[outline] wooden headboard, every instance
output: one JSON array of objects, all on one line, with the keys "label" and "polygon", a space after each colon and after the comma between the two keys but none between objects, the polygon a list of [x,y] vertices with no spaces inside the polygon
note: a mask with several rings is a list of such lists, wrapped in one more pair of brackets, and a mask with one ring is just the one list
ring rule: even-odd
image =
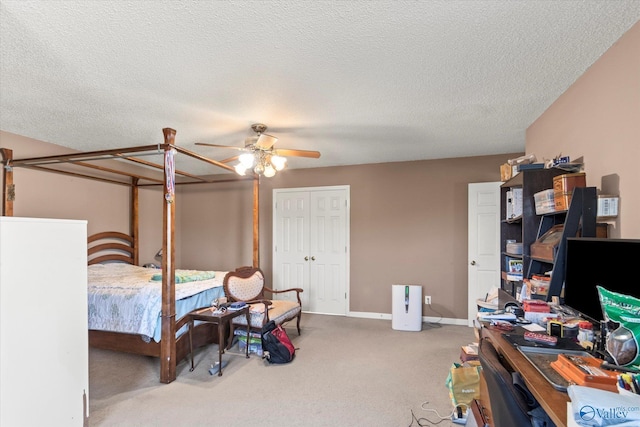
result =
[{"label": "wooden headboard", "polygon": [[96,264],[111,261],[128,263],[129,264],[135,264],[134,259],[134,239],[130,236],[124,233],[118,232],[101,232],[88,237],[88,265]]}]

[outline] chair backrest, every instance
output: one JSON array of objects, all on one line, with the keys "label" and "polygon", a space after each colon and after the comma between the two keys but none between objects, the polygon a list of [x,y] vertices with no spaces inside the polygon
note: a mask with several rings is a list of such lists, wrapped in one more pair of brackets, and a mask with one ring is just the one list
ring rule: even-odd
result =
[{"label": "chair backrest", "polygon": [[263,272],[258,268],[248,267],[241,267],[232,272],[228,272],[225,276],[223,283],[224,290],[227,297],[234,301],[250,301],[264,299],[264,285],[265,281]]},{"label": "chair backrest", "polygon": [[507,370],[501,361],[499,354],[489,340],[481,339],[479,346],[479,358],[489,394],[490,404],[494,427],[532,426],[531,417],[528,413],[529,406],[524,396],[513,384],[512,374]]}]

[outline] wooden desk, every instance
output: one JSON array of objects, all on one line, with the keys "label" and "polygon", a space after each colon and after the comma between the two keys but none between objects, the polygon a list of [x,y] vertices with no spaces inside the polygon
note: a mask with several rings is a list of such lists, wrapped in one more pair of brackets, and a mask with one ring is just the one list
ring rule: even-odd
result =
[{"label": "wooden desk", "polygon": [[481,337],[489,339],[496,349],[504,358],[513,370],[520,373],[529,389],[557,427],[567,427],[567,402],[571,401],[566,393],[556,390],[538,371],[524,356],[505,339],[502,336],[502,331],[493,328],[490,326],[482,328]]}]

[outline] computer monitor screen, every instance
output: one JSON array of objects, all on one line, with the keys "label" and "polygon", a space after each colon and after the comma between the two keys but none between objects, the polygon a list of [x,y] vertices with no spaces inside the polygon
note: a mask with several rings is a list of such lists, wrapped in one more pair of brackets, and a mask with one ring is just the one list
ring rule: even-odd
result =
[{"label": "computer monitor screen", "polygon": [[608,290],[640,298],[640,288],[638,267],[640,259],[640,240],[630,239],[568,238],[567,242],[564,291],[564,305],[596,321],[603,320],[603,315],[596,286],[600,285]]}]

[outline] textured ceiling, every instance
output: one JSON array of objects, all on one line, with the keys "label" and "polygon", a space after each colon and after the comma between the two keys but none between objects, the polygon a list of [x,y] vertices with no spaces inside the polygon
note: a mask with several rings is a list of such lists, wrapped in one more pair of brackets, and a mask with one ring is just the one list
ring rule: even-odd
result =
[{"label": "textured ceiling", "polygon": [[[225,150],[192,145],[197,141],[241,146],[253,122],[264,122],[279,140],[276,147],[321,150],[321,159],[290,159],[290,167],[312,167],[495,154],[523,151],[526,128],[640,18],[640,0],[599,1],[298,1],[0,1],[0,126],[2,130],[77,149],[94,150],[162,142],[162,127],[177,129],[176,143],[217,160],[236,153]],[[198,173],[218,173],[210,167]]]}]

